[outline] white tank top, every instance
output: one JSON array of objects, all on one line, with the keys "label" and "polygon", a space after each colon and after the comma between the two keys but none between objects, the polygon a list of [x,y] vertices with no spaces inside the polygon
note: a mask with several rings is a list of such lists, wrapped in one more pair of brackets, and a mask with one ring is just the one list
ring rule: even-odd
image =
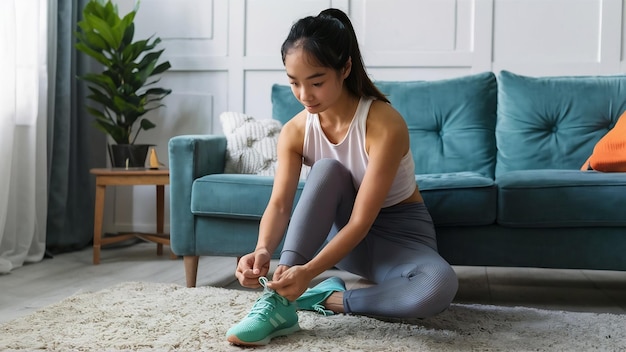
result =
[{"label": "white tank top", "polygon": [[[368,156],[366,152],[366,121],[373,98],[361,98],[349,128],[343,140],[336,144],[329,141],[321,127],[318,114],[308,113],[305,131],[303,151],[303,161],[305,165],[311,166],[318,160],[326,158],[338,160],[351,172],[353,183],[357,191],[362,183],[368,164]],[[410,149],[402,159],[391,188],[382,206],[388,207],[396,204],[412,195],[416,188],[416,183],[414,171],[414,162]]]}]

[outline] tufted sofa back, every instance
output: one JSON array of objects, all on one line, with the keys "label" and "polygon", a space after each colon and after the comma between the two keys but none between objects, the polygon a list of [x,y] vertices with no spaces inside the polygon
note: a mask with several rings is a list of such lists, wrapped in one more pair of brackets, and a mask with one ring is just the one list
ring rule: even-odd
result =
[{"label": "tufted sofa back", "polygon": [[387,96],[391,103],[405,118],[409,131],[416,174],[434,174],[472,171],[493,178],[495,169],[496,155],[495,131],[497,103],[497,82],[494,74],[490,72],[444,80],[430,81],[389,82],[383,81],[376,82],[377,87]]},{"label": "tufted sofa back", "polygon": [[[387,96],[391,103],[405,118],[409,131],[416,174],[433,174],[472,171],[493,178],[495,169],[496,155],[495,131],[496,119],[497,82],[494,74],[490,72],[439,81],[408,81],[404,82],[378,81],[374,83]],[[303,108],[293,96],[288,86],[275,85],[272,90],[273,118],[285,122]]]},{"label": "tufted sofa back", "polygon": [[497,154],[496,176],[511,171],[537,169],[579,169],[591,153],[596,142],[614,126],[618,118],[626,109],[626,76],[579,76],[557,77],[530,77],[517,75],[507,71],[501,71],[498,78],[498,120],[496,128]]}]

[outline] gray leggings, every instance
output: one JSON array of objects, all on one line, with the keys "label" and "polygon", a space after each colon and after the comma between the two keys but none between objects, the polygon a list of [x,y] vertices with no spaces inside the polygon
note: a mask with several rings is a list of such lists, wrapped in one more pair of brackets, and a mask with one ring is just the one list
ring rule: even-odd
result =
[{"label": "gray leggings", "polygon": [[[421,318],[435,315],[448,308],[456,293],[459,284],[456,275],[451,267],[437,252],[435,232],[431,217],[423,203],[393,205],[381,210],[367,236],[355,249],[335,266],[340,269],[353,273],[374,282],[375,286],[345,291],[344,296],[344,308],[346,313],[393,318]],[[305,264],[349,221],[356,194],[349,171],[336,160],[324,159],[316,162],[310,172],[301,196],[295,209],[287,232],[279,264],[289,266]]]}]

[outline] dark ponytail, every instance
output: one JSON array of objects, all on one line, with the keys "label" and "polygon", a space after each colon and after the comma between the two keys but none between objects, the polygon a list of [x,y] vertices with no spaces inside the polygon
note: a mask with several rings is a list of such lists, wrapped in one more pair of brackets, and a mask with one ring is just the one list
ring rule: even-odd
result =
[{"label": "dark ponytail", "polygon": [[283,63],[289,50],[298,47],[304,50],[317,60],[320,65],[331,68],[339,72],[344,68],[350,58],[352,62],[351,72],[345,80],[346,87],[353,94],[359,97],[368,96],[389,103],[388,99],[377,88],[366,73],[355,32],[351,22],[347,15],[342,10],[330,8],[322,11],[319,15],[302,18],[293,25],[281,48],[281,52]]}]

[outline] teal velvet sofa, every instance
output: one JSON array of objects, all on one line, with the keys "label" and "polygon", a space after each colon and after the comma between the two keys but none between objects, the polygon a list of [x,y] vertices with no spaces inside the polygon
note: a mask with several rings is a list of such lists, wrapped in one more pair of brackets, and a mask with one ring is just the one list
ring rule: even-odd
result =
[{"label": "teal velvet sofa", "polygon": [[[392,104],[405,118],[409,129],[417,182],[437,228],[439,252],[453,265],[505,266],[626,270],[626,174],[579,170],[599,140],[626,110],[626,76],[529,77],[503,71],[496,74],[488,72],[439,81],[375,82],[381,91],[388,96]],[[254,250],[259,221],[272,190],[272,177],[224,173],[226,138],[220,135],[185,135],[172,138],[169,143],[170,177],[171,247],[176,254],[184,257],[187,285],[195,287],[198,259],[202,255],[239,256]],[[287,86],[274,85],[272,92],[273,116],[283,122],[302,109]]]}]

